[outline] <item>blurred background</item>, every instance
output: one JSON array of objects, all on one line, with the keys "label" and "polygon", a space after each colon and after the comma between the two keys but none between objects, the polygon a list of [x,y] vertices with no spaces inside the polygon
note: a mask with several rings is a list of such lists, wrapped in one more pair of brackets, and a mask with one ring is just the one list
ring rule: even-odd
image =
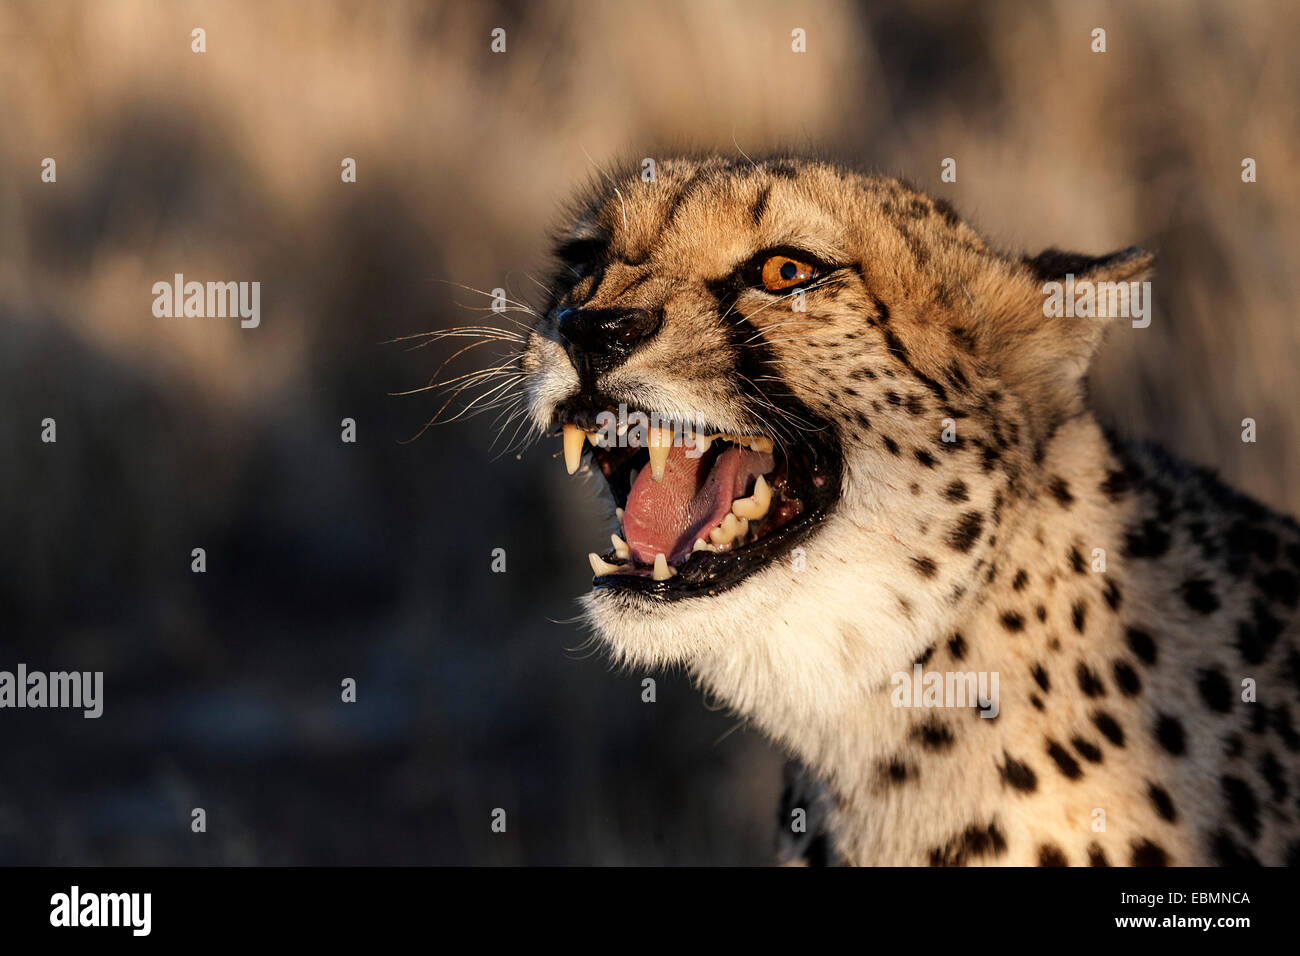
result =
[{"label": "blurred background", "polygon": [[[4,0],[0,23],[0,669],[104,670],[104,717],[90,721],[71,711],[0,711],[0,864],[761,863],[770,860],[782,757],[675,674],[658,675],[658,702],[641,703],[641,674],[614,672],[572,621],[590,576],[583,556],[603,539],[584,486],[567,478],[548,441],[516,457],[492,448],[491,416],[419,432],[441,402],[420,388],[453,348],[383,344],[399,337],[494,318],[460,283],[537,303],[548,229],[570,191],[616,157],[658,157],[675,148],[814,151],[894,173],[948,199],[998,245],[1035,252],[1051,244],[1095,253],[1139,243],[1160,254],[1152,327],[1114,330],[1092,383],[1101,416],[1124,432],[1158,439],[1279,509],[1300,510],[1297,295],[1300,6],[1292,2],[792,3],[787,0],[669,0],[655,3],[67,2]],[[189,279],[261,281],[261,327],[243,330],[235,319],[156,319],[151,285],[180,271]],[[1258,444],[1238,440],[1243,417],[1258,421]],[[958,183],[939,181],[942,158],[957,159]],[[508,810],[508,833],[489,832],[494,807]],[[357,679],[358,702],[340,703],[342,678]],[[461,371],[489,362],[493,345],[466,356]],[[190,832],[191,808],[207,810],[207,833]],[[192,548],[207,549],[207,573],[190,572]],[[1242,158],[1258,161],[1258,183],[1241,182]],[[357,160],[357,183],[340,182],[342,158]],[[342,418],[357,420],[357,443],[340,442]],[[43,418],[57,420],[57,444],[40,442]],[[1107,53],[1090,52],[1093,28],[1106,29]],[[40,181],[43,158],[57,160],[57,183]],[[507,573],[491,572],[492,549],[506,549]],[[806,30],[807,53],[791,52],[792,29]],[[193,28],[206,30],[206,53],[190,52]],[[495,27],[506,29],[506,53],[489,50]]]}]

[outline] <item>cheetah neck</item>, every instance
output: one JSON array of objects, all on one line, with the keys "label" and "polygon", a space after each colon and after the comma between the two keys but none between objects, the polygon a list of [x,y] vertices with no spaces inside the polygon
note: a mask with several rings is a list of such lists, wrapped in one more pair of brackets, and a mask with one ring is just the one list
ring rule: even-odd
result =
[{"label": "cheetah neck", "polygon": [[[727,643],[697,662],[694,672],[703,685],[747,716],[825,782],[833,795],[841,853],[882,863],[892,855],[881,848],[893,845],[895,862],[920,862],[910,854],[945,838],[944,829],[959,806],[976,815],[999,785],[994,763],[1000,735],[984,731],[1034,717],[1025,710],[1026,636],[1070,632],[1067,592],[1101,585],[1088,579],[1092,562],[1113,549],[1116,506],[1099,490],[1117,459],[1092,417],[1081,417],[1063,426],[1048,447],[1035,484],[1010,482],[1002,488],[1006,503],[999,523],[986,522],[984,539],[999,539],[964,568],[961,599],[953,600],[954,584],[940,572],[934,579],[919,579],[912,570],[916,556],[903,542],[901,522],[942,519],[930,504],[905,513],[838,522],[825,544],[835,555],[854,557],[859,579],[841,596],[842,580],[790,592],[785,614],[740,648]],[[902,684],[913,685],[918,664],[923,674],[975,674],[976,685],[1000,690],[996,717],[979,717],[975,700],[945,700],[937,709],[906,702]],[[955,735],[961,748],[984,747],[988,753],[971,753],[981,772],[951,771],[918,780],[910,752],[944,744]],[[850,508],[868,497],[849,490],[843,503]],[[934,814],[918,813],[917,802],[933,801]],[[1034,583],[1034,599],[1018,576],[1020,571]],[[935,833],[919,834],[915,828],[933,825]],[[892,826],[906,818],[911,831]],[[1096,640],[1113,640],[1115,635],[1097,633]],[[1036,619],[1040,602],[1047,620]]]}]

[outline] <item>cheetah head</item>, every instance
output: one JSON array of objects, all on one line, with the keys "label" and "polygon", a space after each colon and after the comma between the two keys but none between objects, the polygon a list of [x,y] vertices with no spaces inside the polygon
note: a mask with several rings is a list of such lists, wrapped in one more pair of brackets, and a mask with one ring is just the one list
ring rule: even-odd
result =
[{"label": "cheetah head", "polygon": [[1082,376],[1101,329],[1096,321],[1044,318],[1042,283],[1057,274],[1119,279],[1144,271],[1151,256],[1133,249],[1098,260],[1051,251],[1030,259],[997,254],[949,209],[900,182],[800,160],[738,161],[716,159],[663,161],[649,178],[638,169],[599,182],[576,206],[557,243],[558,270],[522,357],[528,412],[537,427],[562,439],[568,470],[592,472],[618,528],[611,547],[591,556],[594,590],[584,599],[590,624],[619,658],[640,663],[732,669],[731,697],[745,697],[744,661],[793,662],[809,689],[846,659],[893,666],[976,594],[996,551],[999,529],[1038,480],[1036,465],[1057,426],[1081,409]]}]

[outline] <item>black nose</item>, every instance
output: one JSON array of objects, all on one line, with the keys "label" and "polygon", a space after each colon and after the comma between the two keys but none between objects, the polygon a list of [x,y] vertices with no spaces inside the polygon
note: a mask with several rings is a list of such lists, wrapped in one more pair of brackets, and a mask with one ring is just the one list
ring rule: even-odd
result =
[{"label": "black nose", "polygon": [[556,317],[557,327],[571,356],[582,366],[586,365],[591,372],[598,374],[611,368],[658,329],[661,320],[659,312],[640,308],[610,308],[606,309],[564,309]]}]

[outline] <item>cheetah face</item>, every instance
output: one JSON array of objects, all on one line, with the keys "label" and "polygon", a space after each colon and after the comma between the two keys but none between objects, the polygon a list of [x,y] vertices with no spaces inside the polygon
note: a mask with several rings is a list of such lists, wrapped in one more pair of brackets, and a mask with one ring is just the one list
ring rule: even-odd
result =
[{"label": "cheetah face", "polygon": [[[1033,311],[1036,289],[1028,267],[993,254],[952,212],[896,181],[850,174],[823,164],[781,161],[758,164],[715,159],[664,161],[651,182],[634,173],[599,184],[558,237],[558,269],[521,361],[533,424],[561,440],[568,471],[592,472],[619,526],[612,548],[590,556],[595,585],[585,604],[597,632],[622,656],[652,663],[692,661],[753,637],[761,620],[792,632],[832,615],[861,622],[865,610],[876,614],[880,631],[919,630],[969,589],[986,558],[1008,475],[1018,482],[1031,464],[1035,422],[1024,411],[1035,399],[1003,393],[972,313],[996,313],[1008,287],[1024,313]],[[944,429],[978,413],[978,439],[944,443]],[[975,479],[962,482],[938,466],[956,454],[973,457]],[[1036,362],[1031,334],[1012,353]]]},{"label": "cheetah face", "polygon": [[783,383],[779,357],[763,347],[762,312],[774,322],[793,296],[822,298],[832,283],[843,281],[846,264],[793,246],[757,249],[737,262],[714,256],[704,261],[689,253],[659,261],[653,253],[630,282],[656,286],[657,293],[604,300],[590,294],[619,271],[622,263],[610,263],[608,245],[596,251],[585,239],[580,247],[562,247],[561,255],[574,266],[575,279],[547,313],[553,332],[577,384],[538,417],[561,430],[567,471],[575,473],[585,460],[615,505],[619,528],[609,552],[590,555],[597,589],[644,596],[663,602],[714,596],[740,584],[767,565],[784,558],[828,517],[839,495],[843,464],[840,443],[832,427]]}]

